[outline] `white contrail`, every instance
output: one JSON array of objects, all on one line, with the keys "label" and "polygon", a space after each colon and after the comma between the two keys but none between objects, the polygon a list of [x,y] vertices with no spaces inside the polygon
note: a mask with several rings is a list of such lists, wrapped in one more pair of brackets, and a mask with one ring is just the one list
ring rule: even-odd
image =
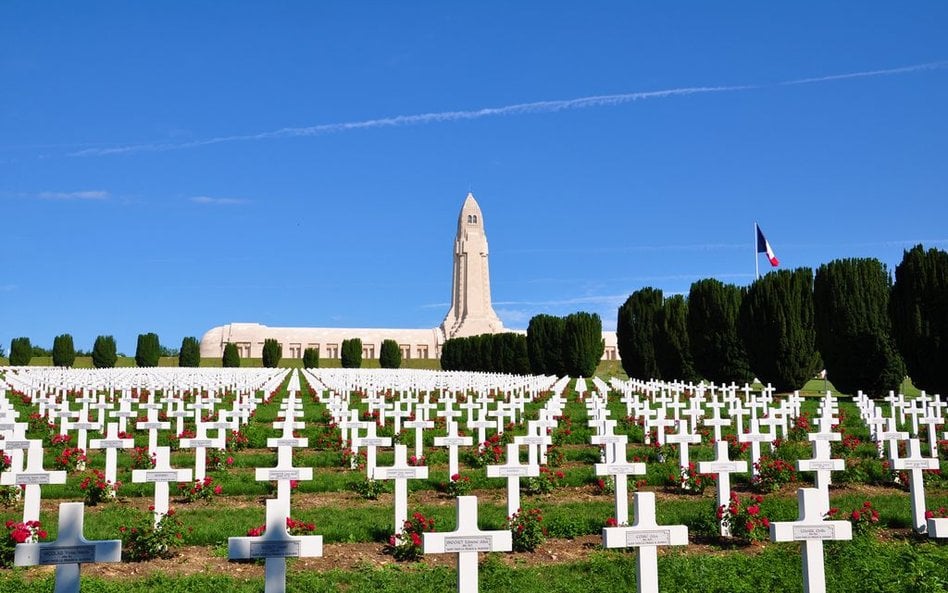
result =
[{"label": "white contrail", "polygon": [[[69,156],[100,156],[141,152],[153,152],[184,149],[233,142],[320,135],[352,130],[427,124],[501,116],[538,113],[548,113],[568,110],[617,105],[641,100],[724,92],[731,92],[764,88],[769,85],[733,85],[729,86],[692,87],[585,97],[563,100],[550,100],[471,110],[439,112],[395,116],[351,122],[325,124],[303,127],[290,127],[253,134],[224,136],[181,143],[149,143],[101,148],[90,148],[70,153]],[[866,77],[886,76],[948,67],[948,61],[940,61],[897,68],[849,73],[779,82],[776,86],[800,85]]]}]

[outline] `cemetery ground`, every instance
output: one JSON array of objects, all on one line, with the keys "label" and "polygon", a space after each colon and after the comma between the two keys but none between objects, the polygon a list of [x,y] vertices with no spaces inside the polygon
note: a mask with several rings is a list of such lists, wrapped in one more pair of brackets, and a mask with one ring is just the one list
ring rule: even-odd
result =
[{"label": "cemetery ground", "polygon": [[[309,440],[308,448],[293,451],[293,466],[313,469],[313,480],[300,480],[292,492],[292,518],[313,525],[324,542],[322,557],[289,560],[287,584],[290,591],[442,591],[455,589],[454,558],[447,555],[426,555],[418,562],[398,562],[384,550],[392,531],[392,484],[381,482],[383,490],[374,500],[357,491],[365,482],[365,469],[350,468],[348,453],[325,405],[303,383],[301,398],[305,427],[295,432]],[[610,482],[597,477],[593,467],[602,460],[599,446],[591,445],[588,409],[570,384],[558,426],[553,429],[548,478],[534,482],[524,477],[522,508],[539,508],[548,538],[533,552],[481,554],[480,585],[482,591],[626,591],[636,589],[636,551],[603,550],[601,529],[617,512]],[[274,485],[255,480],[255,469],[277,466],[277,454],[266,446],[286,393],[286,382],[255,408],[254,415],[225,452],[207,464],[211,495],[191,501],[172,484],[170,502],[185,532],[173,558],[114,564],[87,564],[82,567],[82,591],[262,591],[264,574],[262,561],[227,561],[227,540],[264,524],[264,500],[274,497]],[[880,458],[853,401],[840,402],[840,426],[845,439],[833,444],[833,456],[847,459],[846,470],[834,473],[829,497],[843,519],[866,508],[878,513],[878,522],[862,521],[854,540],[826,543],[826,572],[829,591],[945,591],[948,586],[948,549],[943,542],[914,533],[909,495]],[[719,537],[713,484],[682,491],[678,479],[678,447],[643,443],[646,436],[640,423],[627,419],[625,406],[614,392],[607,403],[619,434],[628,435],[627,458],[646,462],[647,474],[629,476],[629,489],[655,493],[658,524],[689,526],[689,545],[659,551],[659,579],[662,591],[802,591],[799,544]],[[150,513],[155,485],[131,482],[132,454],[118,452],[118,499],[85,507],[85,536],[91,540],[118,539],[126,528]],[[434,519],[436,531],[451,531],[455,522],[455,492],[449,492],[448,450],[434,446],[434,436],[444,434],[444,418],[424,434],[427,479],[409,480],[408,510]],[[809,473],[773,471],[772,484],[753,485],[748,474],[731,474],[731,486],[741,499],[761,495],[760,510],[771,522],[797,519],[797,488],[811,485]],[[461,486],[477,497],[481,529],[507,529],[506,479],[488,478],[474,447],[465,447],[460,455]],[[65,484],[43,485],[40,521],[55,540],[58,503],[84,499],[82,484],[93,469],[104,469],[104,452],[89,450],[86,470],[70,470]],[[0,569],[0,592],[53,591],[51,567]],[[925,493],[928,508],[937,512],[948,505],[948,482],[937,472],[926,472]],[[26,436],[45,441],[44,467],[53,468],[62,453],[52,442],[57,431],[34,421]],[[165,433],[158,444],[172,446],[171,466],[193,469],[196,455]],[[809,457],[810,442],[788,438],[773,456],[787,461]],[[690,461],[709,461],[715,456],[706,428],[702,444],[690,447]],[[24,419],[36,412],[35,405],[14,395],[9,398]],[[0,509],[2,522],[21,520],[21,502]],[[546,395],[526,404],[525,418],[536,418]],[[394,451],[385,447],[378,452],[378,467],[393,465]],[[819,398],[808,398],[802,405],[807,418],[815,418]],[[506,425],[505,438],[528,433],[525,423]],[[750,449],[732,441],[732,458],[749,459]],[[404,429],[397,439],[412,449],[414,430]],[[136,447],[147,447],[148,433],[134,431]],[[354,399],[367,421],[374,421],[360,397]],[[378,433],[394,437],[391,419]],[[943,442],[938,451],[943,464],[948,452]]]}]

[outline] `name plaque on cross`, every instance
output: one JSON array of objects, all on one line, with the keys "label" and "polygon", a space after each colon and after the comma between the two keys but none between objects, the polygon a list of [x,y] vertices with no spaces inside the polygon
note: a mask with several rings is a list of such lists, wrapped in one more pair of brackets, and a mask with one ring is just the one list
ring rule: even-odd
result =
[{"label": "name plaque on cross", "polygon": [[301,552],[300,543],[297,541],[280,541],[264,542],[250,542],[249,551],[250,558],[259,559],[263,558],[300,557]]},{"label": "name plaque on cross", "polygon": [[606,475],[623,475],[642,474],[641,467],[635,464],[603,464],[606,470],[601,474]]},{"label": "name plaque on cross", "polygon": [[25,450],[29,449],[30,445],[30,440],[6,440],[2,442],[2,449],[7,450]]},{"label": "name plaque on cross", "polygon": [[268,439],[268,447],[282,447],[286,446],[291,447],[298,447],[301,445],[299,443],[300,439],[291,438],[287,439],[278,438],[276,439]]},{"label": "name plaque on cross", "polygon": [[927,470],[931,468],[931,460],[926,458],[924,459],[912,459],[904,458],[900,460],[901,469],[916,469]]},{"label": "name plaque on cross", "polygon": [[78,545],[76,546],[66,546],[41,548],[39,552],[39,565],[45,565],[77,564],[82,563],[95,563],[95,545]]},{"label": "name plaque on cross", "polygon": [[808,460],[807,466],[809,471],[813,471],[824,470],[829,471],[836,470],[836,464],[831,460]]},{"label": "name plaque on cross", "polygon": [[215,443],[214,439],[199,439],[193,438],[187,440],[188,446],[190,448],[197,448],[201,447],[206,448],[213,448]]},{"label": "name plaque on cross", "polygon": [[98,429],[99,425],[97,423],[85,422],[78,422],[70,425],[71,429],[82,430],[94,430]]},{"label": "name plaque on cross", "polygon": [[516,477],[527,476],[529,473],[529,466],[516,467],[502,466],[497,466],[496,471],[498,476],[503,477]]},{"label": "name plaque on cross", "polygon": [[453,537],[446,537],[444,540],[444,548],[446,553],[459,552],[472,552],[491,551],[491,537],[487,536],[457,536]]},{"label": "name plaque on cross", "polygon": [[836,539],[836,530],[834,525],[829,524],[825,525],[796,525],[792,527],[792,536],[794,541],[819,540],[832,540]]},{"label": "name plaque on cross", "polygon": [[26,485],[43,485],[50,484],[51,477],[49,473],[17,473],[15,480],[17,484]]},{"label": "name plaque on cross", "polygon": [[270,470],[267,475],[269,480],[275,481],[286,480],[301,480],[299,468],[294,470]]},{"label": "name plaque on cross", "polygon": [[465,446],[469,444],[469,437],[441,437],[439,440],[440,446]]},{"label": "name plaque on cross", "polygon": [[638,531],[628,531],[626,534],[626,547],[671,545],[671,532],[667,529],[660,530]]},{"label": "name plaque on cross", "polygon": [[840,440],[841,436],[839,433],[828,433],[821,432],[817,433],[810,433],[808,438],[812,441],[824,440],[831,441]]},{"label": "name plaque on cross", "polygon": [[170,482],[179,481],[178,472],[176,471],[147,471],[145,474],[145,482]]},{"label": "name plaque on cross", "polygon": [[736,472],[743,471],[744,465],[732,462],[728,463],[724,462],[719,463],[717,462],[708,462],[705,466],[708,471],[704,473]]},{"label": "name plaque on cross", "polygon": [[385,472],[386,478],[394,480],[399,479],[414,479],[418,477],[418,468],[397,469],[393,468],[385,468]]},{"label": "name plaque on cross", "polygon": [[137,423],[136,426],[138,429],[145,430],[158,430],[165,429],[165,423],[161,422],[143,422],[141,423]]},{"label": "name plaque on cross", "polygon": [[379,447],[383,447],[388,446],[391,440],[389,437],[380,437],[376,438],[367,437],[359,439],[359,445],[362,446]]},{"label": "name plaque on cross", "polygon": [[103,440],[98,441],[99,445],[98,449],[99,448],[105,449],[112,448],[123,448],[126,441],[120,440]]}]

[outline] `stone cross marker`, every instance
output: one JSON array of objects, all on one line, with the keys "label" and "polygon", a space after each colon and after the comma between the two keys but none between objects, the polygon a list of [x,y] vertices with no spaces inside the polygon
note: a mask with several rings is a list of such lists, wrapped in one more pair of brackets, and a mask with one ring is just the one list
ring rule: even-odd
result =
[{"label": "stone cross marker", "polygon": [[132,470],[132,483],[146,483],[150,482],[155,484],[154,513],[154,519],[156,525],[168,511],[169,505],[169,482],[189,482],[192,478],[192,469],[177,469],[170,466],[170,447],[157,447],[155,454],[156,463],[154,469],[138,470]]},{"label": "stone cross marker", "polygon": [[449,422],[446,437],[436,437],[432,440],[434,445],[440,447],[447,447],[449,450],[449,478],[458,473],[459,469],[458,446],[471,446],[473,443],[473,438],[468,436],[459,436],[457,430],[457,424],[454,422]]},{"label": "stone cross marker", "polygon": [[58,539],[54,542],[17,544],[13,563],[17,566],[56,565],[55,593],[78,593],[80,589],[80,563],[92,563],[121,562],[122,540],[89,541],[83,536],[84,504],[80,502],[60,503],[58,526]]},{"label": "stone cross marker", "polygon": [[407,461],[407,449],[406,445],[396,444],[395,449],[395,457],[393,465],[389,467],[376,467],[372,479],[393,480],[395,484],[394,489],[394,531],[396,535],[400,534],[407,519],[407,508],[408,488],[407,483],[409,479],[428,479],[428,468],[423,466],[410,466]]},{"label": "stone cross marker", "polygon": [[25,469],[21,472],[6,472],[0,475],[0,484],[7,485],[25,485],[25,490],[23,514],[23,522],[39,520],[41,497],[41,484],[66,484],[67,471],[51,471],[43,469],[43,452],[42,441],[36,440],[31,440],[27,455],[27,461]]},{"label": "stone cross marker", "polygon": [[366,436],[353,438],[352,441],[354,450],[358,447],[362,446],[366,447],[366,477],[371,479],[376,465],[377,453],[377,448],[390,446],[392,442],[391,437],[381,437],[377,436],[377,426],[375,422],[369,422],[366,429],[367,431]]},{"label": "stone cross marker", "polygon": [[612,462],[594,464],[596,475],[613,476],[615,484],[615,516],[617,523],[621,525],[628,523],[628,475],[642,475],[646,473],[646,464],[638,462],[627,463],[626,450],[624,444],[613,444]]},{"label": "stone cross marker", "polygon": [[688,545],[688,527],[684,525],[658,525],[655,516],[655,494],[651,492],[636,492],[634,496],[634,522],[632,526],[607,527],[602,530],[603,546],[607,548],[619,548],[638,547],[637,570],[638,593],[650,593],[659,591],[658,582],[657,547],[668,545]]},{"label": "stone cross marker", "polygon": [[[255,481],[277,481],[277,498],[289,508],[291,491],[291,481],[313,480],[313,467],[294,467],[292,457],[292,446],[279,444],[277,465],[273,468],[255,468]],[[273,441],[278,441],[282,439],[268,439],[268,446],[272,446]],[[305,441],[307,439],[299,439]]]},{"label": "stone cross marker", "polygon": [[924,490],[923,471],[939,469],[939,462],[938,458],[922,457],[919,439],[913,438],[908,440],[908,456],[891,460],[893,469],[909,471],[910,477],[909,486],[913,519],[913,527],[917,533],[925,533],[927,529],[927,523],[925,518],[926,506]]},{"label": "stone cross marker", "polygon": [[287,532],[287,520],[289,516],[289,507],[276,499],[268,499],[266,503],[266,531],[261,537],[228,537],[228,558],[232,560],[245,559],[265,559],[265,593],[284,593],[286,589],[286,557],[322,557],[322,536],[293,536]]},{"label": "stone cross marker", "polygon": [[770,539],[774,542],[799,541],[803,543],[802,561],[803,565],[803,593],[825,593],[826,589],[823,552],[823,540],[852,540],[852,524],[848,521],[824,521],[823,495],[819,490],[811,488],[800,488],[798,492],[798,520],[787,522],[772,522],[770,526]]},{"label": "stone cross marker", "polygon": [[[711,461],[702,461],[698,463],[698,473],[709,473],[718,475],[717,486],[717,506],[719,507],[727,504],[730,499],[730,473],[744,473],[748,471],[746,461],[729,461],[728,442],[718,440],[715,444],[715,459]],[[729,529],[722,520],[720,527],[720,534],[725,537],[730,535]]]},{"label": "stone cross marker", "polygon": [[511,517],[520,510],[520,477],[539,477],[539,465],[521,464],[519,460],[519,445],[510,442],[506,447],[506,464],[486,465],[486,475],[490,478],[498,478],[503,477],[507,479],[507,516]]},{"label": "stone cross marker", "polygon": [[226,445],[225,437],[219,434],[214,439],[207,436],[208,425],[204,422],[198,421],[196,425],[196,435],[194,438],[180,439],[180,448],[185,449],[195,449],[195,455],[194,480],[203,480],[206,476],[206,449],[211,448],[224,449]]},{"label": "stone cross marker", "polygon": [[105,479],[115,485],[117,478],[117,449],[126,449],[134,447],[134,439],[128,438],[119,438],[118,427],[118,423],[108,423],[105,438],[99,439],[91,439],[89,445],[91,449],[106,449]]},{"label": "stone cross marker", "polygon": [[477,525],[477,496],[461,496],[457,499],[457,526],[454,531],[445,533],[429,532],[423,533],[423,553],[457,553],[457,593],[478,593],[478,552],[512,551],[512,535],[509,530],[481,531]]}]

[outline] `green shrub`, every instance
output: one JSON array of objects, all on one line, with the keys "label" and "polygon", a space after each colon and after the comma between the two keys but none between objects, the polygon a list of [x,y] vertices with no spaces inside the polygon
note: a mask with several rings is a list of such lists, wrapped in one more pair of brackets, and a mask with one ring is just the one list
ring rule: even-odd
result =
[{"label": "green shrub", "polygon": [[62,334],[54,338],[52,353],[53,366],[72,367],[75,361],[76,353],[72,336],[69,334]]},{"label": "green shrub", "polygon": [[280,360],[282,357],[282,346],[277,339],[268,338],[264,341],[262,353],[262,362],[264,367],[271,368],[276,368],[279,364]]},{"label": "green shrub", "polygon": [[161,347],[158,335],[154,333],[146,333],[138,336],[135,358],[137,367],[157,367],[160,356],[160,351]]},{"label": "green shrub", "polygon": [[304,368],[319,368],[319,348],[309,347],[304,350],[302,359]]},{"label": "green shrub", "polygon": [[222,360],[222,366],[226,368],[235,368],[240,367],[241,361],[240,355],[236,344],[231,343],[227,343],[224,348]]},{"label": "green shrub", "polygon": [[9,363],[12,366],[28,366],[33,355],[33,351],[29,337],[19,337],[11,340]]},{"label": "green shrub", "polygon": [[183,338],[180,350],[178,356],[178,367],[199,367],[201,358],[200,353],[200,345],[198,339],[190,336]]},{"label": "green shrub", "polygon": [[114,337],[110,335],[101,335],[96,338],[93,346],[92,355],[92,363],[95,368],[113,368],[117,360],[117,352],[116,343]]},{"label": "green shrub", "polygon": [[362,342],[360,338],[352,338],[343,340],[340,353],[341,359],[341,364],[342,368],[360,368],[362,361]]},{"label": "green shrub", "polygon": [[385,339],[381,345],[379,359],[379,364],[381,368],[395,369],[400,368],[402,359],[402,354],[398,344],[395,340],[389,339]]}]

